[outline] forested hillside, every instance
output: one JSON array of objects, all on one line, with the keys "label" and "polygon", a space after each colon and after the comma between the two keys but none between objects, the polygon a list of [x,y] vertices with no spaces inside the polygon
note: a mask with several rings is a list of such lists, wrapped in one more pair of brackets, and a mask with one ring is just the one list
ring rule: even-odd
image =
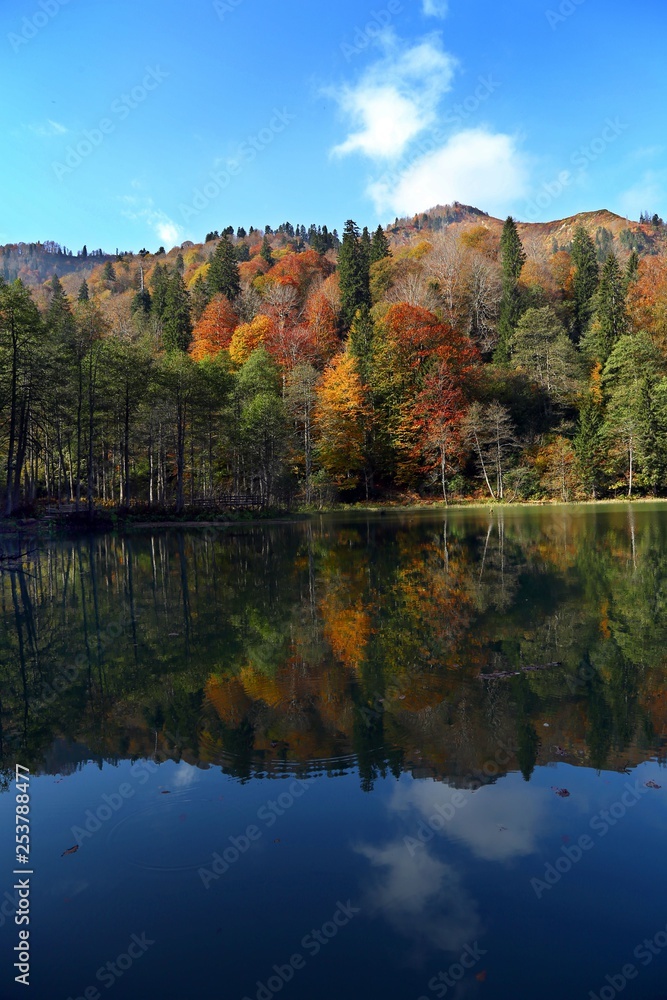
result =
[{"label": "forested hillside", "polygon": [[517,500],[662,495],[667,491],[667,232],[660,218],[645,216],[637,224],[602,211],[547,224],[502,223],[466,206],[453,204],[370,233],[349,220],[342,235],[323,227],[292,226],[208,233],[206,243],[150,253],[69,252],[53,243],[2,247],[0,298],[0,439],[5,515],[28,509],[41,498],[125,506],[138,500],[178,508],[230,492],[255,496],[267,504],[322,505],[341,500],[412,498]]}]

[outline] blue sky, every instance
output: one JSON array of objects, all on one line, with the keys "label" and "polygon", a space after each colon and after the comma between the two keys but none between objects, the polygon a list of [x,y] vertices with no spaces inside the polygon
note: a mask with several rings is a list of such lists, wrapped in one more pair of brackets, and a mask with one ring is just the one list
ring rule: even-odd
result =
[{"label": "blue sky", "polygon": [[662,135],[667,73],[659,50],[667,25],[665,0],[643,0],[631,6],[622,0],[421,0],[187,0],[117,0],[112,4],[81,0],[5,0],[0,9],[0,82],[5,96],[0,114],[4,154],[0,162],[3,201],[0,242],[53,239],[72,248],[136,249],[201,239],[212,229],[316,222],[340,229],[348,217],[370,226],[458,199],[496,215],[543,221],[603,207],[635,219],[644,208],[667,216],[667,142]]}]

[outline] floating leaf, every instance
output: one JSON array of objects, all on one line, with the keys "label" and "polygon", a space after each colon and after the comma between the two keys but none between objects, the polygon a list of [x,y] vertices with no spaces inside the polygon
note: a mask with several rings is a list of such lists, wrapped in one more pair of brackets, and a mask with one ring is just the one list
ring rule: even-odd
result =
[{"label": "floating leaf", "polygon": [[70,855],[76,853],[79,849],[79,845],[76,845],[66,850],[62,853],[61,857],[64,856]]},{"label": "floating leaf", "polygon": [[487,972],[488,971],[484,970],[475,975],[478,982],[483,982],[486,980],[487,976]]},{"label": "floating leaf", "polygon": [[559,788],[552,785],[552,789],[560,798],[566,798],[570,796],[570,792],[565,788]]},{"label": "floating leaf", "polygon": [[652,780],[650,780],[645,783],[646,787],[654,789],[660,789],[662,786],[658,784]]}]

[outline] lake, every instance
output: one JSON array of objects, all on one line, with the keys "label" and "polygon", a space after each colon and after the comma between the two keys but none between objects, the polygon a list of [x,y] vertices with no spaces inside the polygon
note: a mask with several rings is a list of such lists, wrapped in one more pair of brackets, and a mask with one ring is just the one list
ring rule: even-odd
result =
[{"label": "lake", "polygon": [[[217,997],[227,1000],[421,1000],[441,997],[556,1000],[664,997],[667,974],[667,775],[664,770],[667,729],[667,506],[645,504],[318,517],[303,522],[32,540],[20,569],[0,572],[1,940],[0,997],[24,996],[15,980],[20,881],[29,883],[30,995],[48,1000]],[[29,770],[29,857],[17,870],[15,765]]]}]

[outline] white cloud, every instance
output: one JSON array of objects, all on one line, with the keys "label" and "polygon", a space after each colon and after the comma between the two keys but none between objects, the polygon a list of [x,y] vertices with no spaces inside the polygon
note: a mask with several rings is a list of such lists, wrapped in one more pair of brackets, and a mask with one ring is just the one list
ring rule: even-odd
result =
[{"label": "white cloud", "polygon": [[332,92],[343,114],[348,119],[350,131],[345,141],[334,148],[333,153],[339,157],[358,151],[373,159],[389,159],[400,157],[413,139],[435,122],[438,104],[443,94],[450,89],[456,62],[454,58],[444,51],[437,36],[429,36],[415,46],[405,49],[391,32],[385,32],[379,41],[385,51],[384,55],[364,73],[356,85],[346,85]]},{"label": "white cloud", "polygon": [[430,818],[439,816],[436,807],[450,805],[455,795],[453,817],[443,826],[442,835],[463,843],[479,858],[490,861],[508,861],[513,858],[531,855],[538,851],[538,840],[547,828],[549,793],[543,790],[536,794],[522,786],[502,787],[493,784],[474,791],[456,789],[441,782],[425,781],[408,785],[398,785],[389,806],[394,811],[411,813],[415,808],[428,825]]},{"label": "white cloud", "polygon": [[[122,215],[132,221],[143,221],[151,227],[158,238],[168,249],[182,242],[183,234],[181,227],[164,212],[155,208],[152,198],[144,198],[126,195],[119,199],[127,206],[122,210]],[[136,187],[133,181],[132,186]]]},{"label": "white cloud", "polygon": [[40,123],[28,125],[27,128],[34,134],[42,138],[62,135],[67,134],[69,130],[63,124],[50,119],[44,123]]},{"label": "white cloud", "polygon": [[412,163],[371,183],[367,190],[379,214],[411,215],[439,204],[458,202],[480,205],[497,214],[503,214],[511,204],[526,193],[528,175],[527,166],[514,138],[508,134],[490,132],[486,127],[463,131],[451,136],[443,146],[420,156]]},{"label": "white cloud", "polygon": [[456,951],[479,936],[482,929],[475,901],[467,893],[455,868],[437,859],[425,848],[411,856],[401,839],[380,846],[360,845],[355,848],[356,852],[369,860],[378,873],[364,901],[364,908],[375,914],[381,915],[403,936],[412,940],[418,948],[434,947],[443,951]]},{"label": "white cloud", "polygon": [[448,0],[423,0],[423,12],[425,16],[431,16],[441,18],[446,18],[448,11]]}]

